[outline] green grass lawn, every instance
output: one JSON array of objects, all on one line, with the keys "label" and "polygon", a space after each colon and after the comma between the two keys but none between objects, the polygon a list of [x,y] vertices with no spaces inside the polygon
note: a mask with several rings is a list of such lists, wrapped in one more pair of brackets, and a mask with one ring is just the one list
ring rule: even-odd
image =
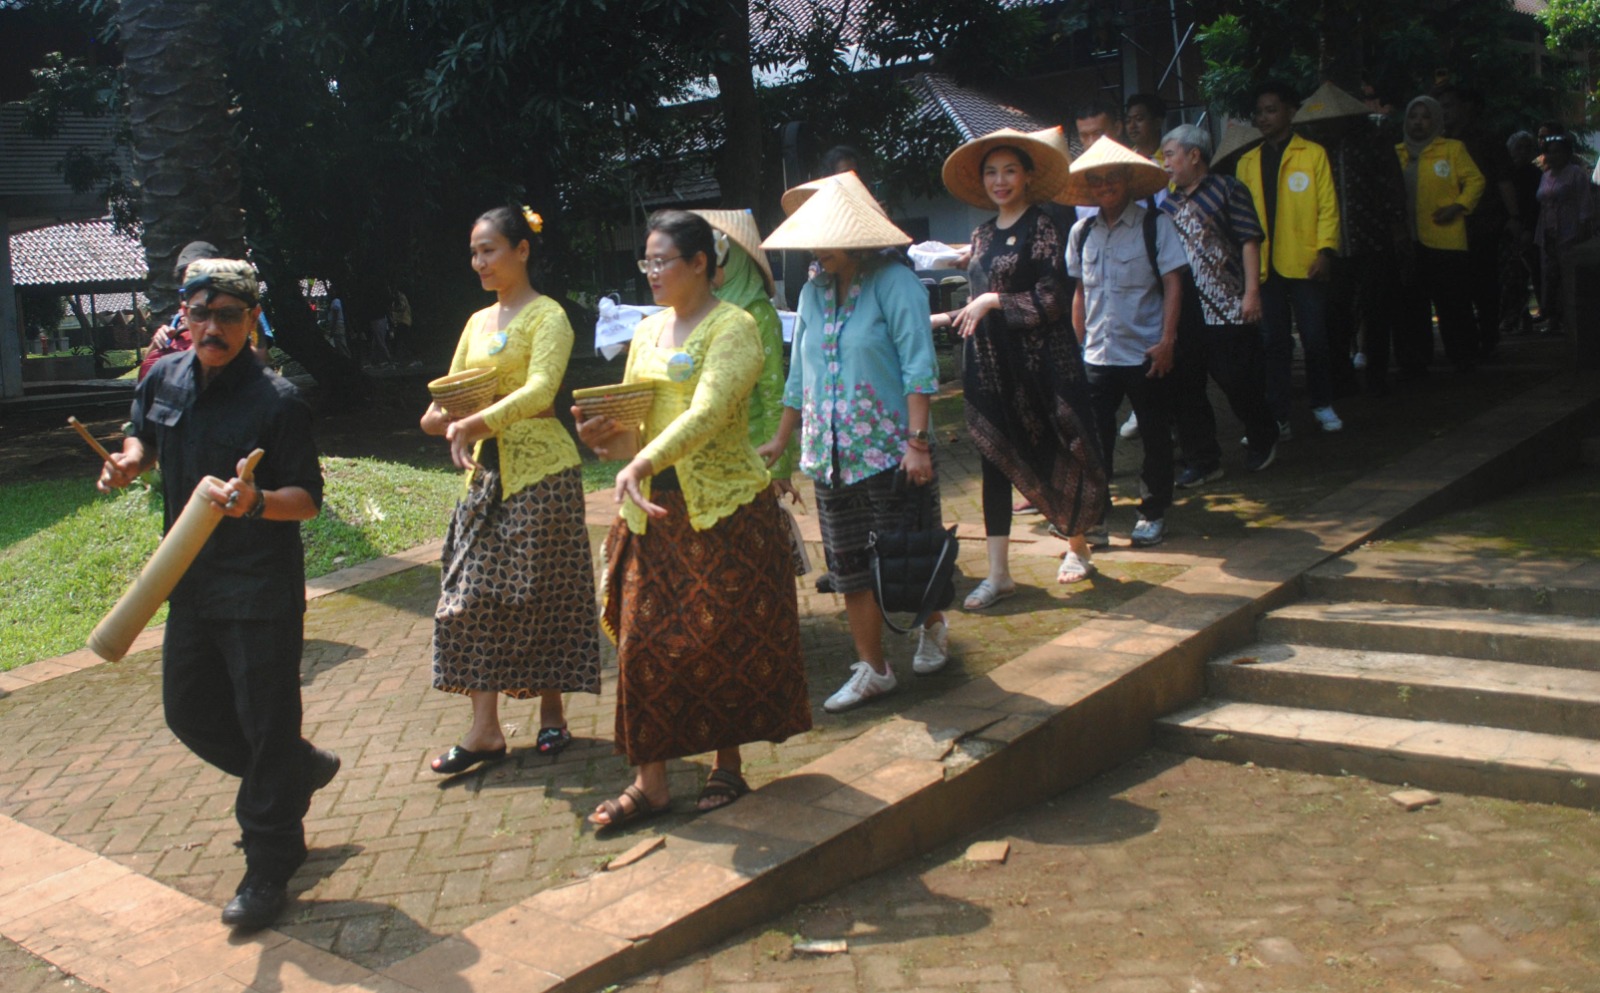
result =
[{"label": "green grass lawn", "polygon": [[[115,495],[101,496],[91,486],[56,481],[0,485],[0,502],[7,510],[0,518],[0,586],[9,593],[0,604],[0,671],[83,647],[90,631],[141,569],[160,540],[161,500],[158,489],[135,486]],[[462,475],[452,470],[419,468],[369,459],[324,457],[325,490],[323,513],[303,527],[308,576],[317,576],[441,537],[462,484]],[[152,622],[164,621],[165,607]]]}]

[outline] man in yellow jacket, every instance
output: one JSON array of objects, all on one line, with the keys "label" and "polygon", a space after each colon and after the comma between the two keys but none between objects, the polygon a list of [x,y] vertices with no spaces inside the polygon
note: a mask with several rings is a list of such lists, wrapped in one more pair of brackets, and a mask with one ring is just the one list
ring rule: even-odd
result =
[{"label": "man in yellow jacket", "polygon": [[1333,392],[1327,334],[1327,282],[1339,243],[1339,210],[1330,163],[1322,146],[1294,134],[1290,125],[1299,101],[1285,83],[1265,82],[1256,88],[1254,121],[1265,141],[1241,157],[1235,174],[1249,188],[1267,236],[1261,247],[1262,328],[1266,366],[1266,392],[1283,440],[1290,438],[1292,339],[1292,328],[1299,330],[1304,359],[1311,410],[1323,432],[1339,431],[1344,426],[1332,407]]}]

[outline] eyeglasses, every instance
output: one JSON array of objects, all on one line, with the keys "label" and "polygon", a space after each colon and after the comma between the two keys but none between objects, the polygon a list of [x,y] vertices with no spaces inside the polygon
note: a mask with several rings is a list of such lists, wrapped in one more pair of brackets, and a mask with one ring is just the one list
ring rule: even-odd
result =
[{"label": "eyeglasses", "polygon": [[187,311],[187,320],[191,323],[197,324],[212,323],[219,327],[237,327],[245,321],[246,308],[241,306],[230,306],[213,308],[203,305],[191,305]]},{"label": "eyeglasses", "polygon": [[637,261],[638,272],[653,277],[659,275],[668,264],[682,258],[681,254],[673,257],[659,257],[651,259],[641,259]]}]

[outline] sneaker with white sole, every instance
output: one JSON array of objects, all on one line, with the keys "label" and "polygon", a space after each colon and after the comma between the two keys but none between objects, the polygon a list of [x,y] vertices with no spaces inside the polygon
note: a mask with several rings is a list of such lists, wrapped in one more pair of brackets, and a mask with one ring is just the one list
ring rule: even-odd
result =
[{"label": "sneaker with white sole", "polygon": [[1174,484],[1179,488],[1194,488],[1221,479],[1224,475],[1224,470],[1219,466],[1205,468],[1190,466],[1179,473]]},{"label": "sneaker with white sole", "polygon": [[1343,423],[1331,406],[1312,408],[1312,413],[1324,432],[1330,433],[1342,430]]},{"label": "sneaker with white sole", "polygon": [[1105,523],[1091,528],[1085,532],[1085,538],[1091,548],[1108,548],[1110,544],[1109,528]]},{"label": "sneaker with white sole", "polygon": [[851,665],[852,675],[840,689],[824,701],[823,710],[832,713],[839,713],[851,709],[894,690],[897,683],[891,667],[885,674],[878,674],[869,662],[863,660]]},{"label": "sneaker with white sole", "polygon": [[1164,538],[1165,523],[1163,519],[1149,520],[1141,516],[1136,523],[1131,534],[1131,542],[1134,547],[1148,547],[1161,543]]},{"label": "sneaker with white sole", "polygon": [[912,671],[918,675],[928,675],[940,671],[949,661],[948,643],[949,633],[948,624],[944,621],[938,621],[919,629],[917,645],[912,660]]},{"label": "sneaker with white sole", "polygon": [[1121,426],[1119,430],[1120,437],[1124,439],[1132,439],[1138,436],[1139,432],[1139,428],[1136,414],[1131,414]]},{"label": "sneaker with white sole", "polygon": [[1274,464],[1277,446],[1275,443],[1265,453],[1247,452],[1246,463],[1248,469],[1254,473],[1263,470]]}]

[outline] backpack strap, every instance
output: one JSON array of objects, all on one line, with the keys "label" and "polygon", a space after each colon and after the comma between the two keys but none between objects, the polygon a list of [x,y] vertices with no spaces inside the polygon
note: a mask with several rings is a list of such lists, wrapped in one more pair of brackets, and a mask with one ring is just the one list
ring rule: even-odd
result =
[{"label": "backpack strap", "polygon": [[1147,256],[1158,287],[1161,286],[1162,276],[1158,262],[1157,231],[1158,209],[1153,206],[1147,208],[1142,221],[1143,233]]}]

